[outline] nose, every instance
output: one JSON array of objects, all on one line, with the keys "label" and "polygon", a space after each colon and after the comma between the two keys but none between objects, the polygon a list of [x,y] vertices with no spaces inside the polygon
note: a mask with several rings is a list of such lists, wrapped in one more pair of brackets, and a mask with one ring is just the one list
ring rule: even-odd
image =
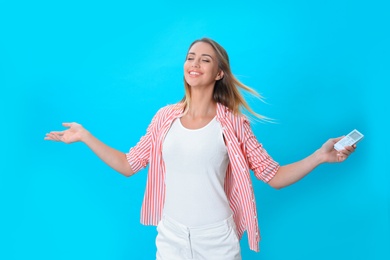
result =
[{"label": "nose", "polygon": [[198,68],[199,66],[199,61],[196,59],[195,58],[191,64],[191,67],[195,67]]}]

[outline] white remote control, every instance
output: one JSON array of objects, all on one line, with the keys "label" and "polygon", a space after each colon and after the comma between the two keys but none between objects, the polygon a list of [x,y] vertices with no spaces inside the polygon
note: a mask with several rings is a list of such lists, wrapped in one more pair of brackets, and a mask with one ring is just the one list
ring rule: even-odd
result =
[{"label": "white remote control", "polygon": [[344,149],[344,147],[349,146],[351,146],[355,144],[359,141],[365,136],[355,129],[336,143],[335,145],[334,143],[334,148],[338,151],[340,151]]}]

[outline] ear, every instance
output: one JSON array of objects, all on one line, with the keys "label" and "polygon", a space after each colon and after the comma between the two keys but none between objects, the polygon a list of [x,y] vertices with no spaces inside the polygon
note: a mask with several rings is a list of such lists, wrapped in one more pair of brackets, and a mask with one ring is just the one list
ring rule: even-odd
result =
[{"label": "ear", "polygon": [[220,70],[215,79],[218,80],[222,79],[224,75],[224,73],[221,69],[221,72]]}]

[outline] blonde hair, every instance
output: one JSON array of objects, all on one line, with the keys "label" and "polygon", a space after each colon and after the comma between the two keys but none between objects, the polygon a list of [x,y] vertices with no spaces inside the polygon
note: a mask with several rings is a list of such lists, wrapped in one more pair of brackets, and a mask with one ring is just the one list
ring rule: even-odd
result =
[{"label": "blonde hair", "polygon": [[[252,110],[238,89],[242,89],[261,99],[263,98],[253,89],[245,85],[238,80],[233,74],[230,67],[228,54],[224,48],[219,44],[213,40],[208,38],[201,38],[203,39],[196,40],[191,44],[188,50],[196,43],[201,42],[207,43],[211,45],[215,52],[217,57],[219,69],[223,71],[223,78],[215,82],[213,97],[214,101],[222,104],[230,109],[233,113],[238,114],[242,114],[241,108],[243,108],[251,114],[257,118],[266,120],[267,118],[259,114]],[[191,95],[190,86],[184,78],[185,95],[182,100],[185,108],[188,109],[190,104],[190,99]]]}]

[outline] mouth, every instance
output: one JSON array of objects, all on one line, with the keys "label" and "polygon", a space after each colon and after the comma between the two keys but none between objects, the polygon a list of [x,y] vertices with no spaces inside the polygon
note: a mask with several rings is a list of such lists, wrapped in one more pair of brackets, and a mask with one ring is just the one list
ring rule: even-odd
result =
[{"label": "mouth", "polygon": [[202,74],[200,72],[196,71],[189,71],[189,75],[192,76],[199,76]]}]

